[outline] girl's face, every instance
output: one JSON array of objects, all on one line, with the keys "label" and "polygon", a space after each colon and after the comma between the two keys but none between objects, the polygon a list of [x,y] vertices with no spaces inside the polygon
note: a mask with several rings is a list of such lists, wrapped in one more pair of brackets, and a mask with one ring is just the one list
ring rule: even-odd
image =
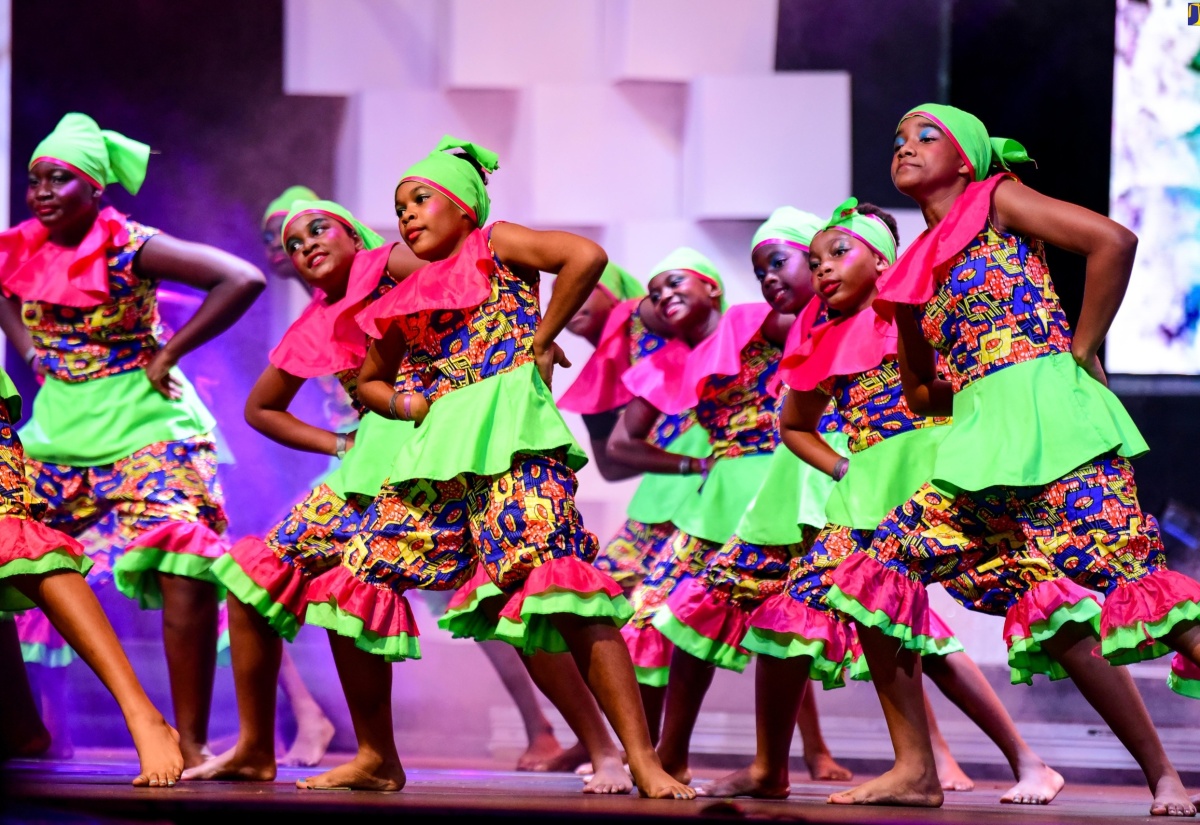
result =
[{"label": "girl's face", "polygon": [[801,249],[784,244],[762,244],[752,251],[752,261],[755,275],[760,284],[763,296],[775,311],[784,314],[798,314],[814,295],[809,272],[809,255]]},{"label": "girl's face", "polygon": [[282,278],[292,278],[296,273],[289,255],[284,248],[281,235],[286,214],[274,214],[269,217],[263,226],[262,237],[264,248],[270,268],[274,274]]},{"label": "girl's face", "polygon": [[418,258],[427,261],[443,260],[455,254],[462,242],[476,227],[475,222],[447,197],[433,187],[418,181],[405,181],[396,190],[395,203],[400,232],[408,246]]},{"label": "girl's face", "polygon": [[340,221],[320,213],[303,214],[291,222],[284,240],[284,247],[296,271],[310,287],[320,289],[328,295],[338,297],[344,295],[354,257],[362,247],[361,240]]},{"label": "girl's face", "polygon": [[874,297],[876,278],[889,265],[862,241],[836,229],[819,231],[811,243],[809,259],[812,289],[829,308],[840,315],[851,315],[866,307]]},{"label": "girl's face", "polygon": [[686,270],[668,270],[657,275],[649,282],[648,293],[656,315],[676,336],[685,337],[687,332],[698,328],[707,322],[713,312],[719,311],[720,289],[713,284]]},{"label": "girl's face", "polygon": [[47,161],[39,161],[29,170],[26,194],[26,204],[31,213],[53,235],[69,233],[91,223],[98,211],[100,191],[69,169]]},{"label": "girl's face", "polygon": [[921,192],[933,190],[952,184],[961,176],[971,177],[969,167],[959,154],[952,140],[936,125],[927,118],[918,115],[904,119],[897,130],[894,140],[891,173],[894,184],[901,193],[918,200]]},{"label": "girl's face", "polygon": [[597,341],[615,303],[609,292],[603,289],[595,288],[584,303],[567,324],[566,329],[571,333],[590,341]]}]

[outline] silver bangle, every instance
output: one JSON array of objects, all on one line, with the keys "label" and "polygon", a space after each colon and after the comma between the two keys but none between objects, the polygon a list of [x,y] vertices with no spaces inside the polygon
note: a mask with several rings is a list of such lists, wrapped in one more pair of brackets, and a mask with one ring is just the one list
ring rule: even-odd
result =
[{"label": "silver bangle", "polygon": [[842,457],[836,463],[832,473],[832,477],[835,482],[842,480],[848,471],[849,466],[849,462],[848,458]]},{"label": "silver bangle", "polygon": [[346,434],[342,433],[337,433],[335,436],[335,455],[339,460],[344,458],[347,451],[347,446],[348,438]]},{"label": "silver bangle", "polygon": [[31,346],[23,355],[26,364],[31,366],[33,362],[37,357],[37,352],[35,347]]},{"label": "silver bangle", "polygon": [[691,473],[691,458],[685,456],[680,459],[679,466],[679,473],[682,475]]}]

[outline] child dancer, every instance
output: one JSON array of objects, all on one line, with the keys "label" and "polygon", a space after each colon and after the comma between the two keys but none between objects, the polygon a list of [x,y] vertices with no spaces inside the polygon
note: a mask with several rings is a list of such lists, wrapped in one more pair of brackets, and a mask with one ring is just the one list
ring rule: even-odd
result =
[{"label": "child dancer", "polygon": [[[0,531],[4,536],[0,553],[0,611],[7,612],[37,608],[96,674],[118,702],[138,753],[141,770],[132,783],[139,786],[174,786],[184,766],[178,736],[147,697],[97,599],[82,576],[91,565],[78,541],[33,519],[42,505],[35,497],[25,472],[22,444],[12,424],[20,417],[20,398],[7,374],[0,368]],[[5,667],[21,667],[11,621],[5,623]],[[6,672],[6,689],[19,699],[31,700],[23,675]],[[12,244],[19,228],[0,234],[1,244]]]},{"label": "child dancer", "polygon": [[[932,104],[911,109],[898,126],[891,165],[896,187],[919,203],[929,226],[880,285],[880,301],[904,305],[896,310],[906,396],[915,412],[955,412],[927,484],[880,525],[869,552],[852,557],[835,572],[828,600],[855,617],[895,745],[897,765],[884,776],[830,800],[845,803],[937,804],[927,732],[916,709],[922,700],[920,660],[899,645],[909,630],[927,622],[922,584],[947,577],[996,576],[997,569],[1012,573],[1000,587],[979,587],[981,604],[1009,612],[1005,633],[1012,661],[1041,659],[1071,678],[1140,763],[1154,796],[1152,815],[1195,814],[1127,672],[1098,660],[1095,634],[1087,622],[1064,622],[1071,609],[1047,599],[1059,569],[1107,594],[1101,618],[1104,656],[1116,664],[1177,650],[1193,661],[1200,657],[1200,584],[1166,569],[1154,521],[1141,512],[1128,459],[1147,448],[1121,404],[1104,386],[1096,352],[1119,305],[1131,269],[1136,238],[1117,224],[1087,210],[1038,195],[992,167],[1027,158],[1017,142],[990,138],[979,119],[952,107]],[[1088,257],[1088,282],[1078,332],[1071,334],[1046,269],[1042,241],[1080,252]],[[938,379],[934,351],[942,353],[950,381]],[[1024,545],[1007,556],[996,555],[1010,540]]]},{"label": "child dancer", "polygon": [[[337,567],[344,545],[356,528],[366,501],[352,495],[342,496],[327,483],[319,483],[264,540],[246,536],[212,566],[214,575],[229,591],[230,640],[239,713],[239,739],[233,749],[185,773],[185,779],[273,780],[276,773],[274,742],[275,687],[281,669],[282,639],[293,640],[312,602],[321,602],[322,574]],[[368,341],[352,318],[410,271],[410,258],[399,245],[387,243],[336,202],[298,199],[282,224],[284,244],[295,269],[314,293],[312,301],[271,353],[271,361],[252,389],[246,405],[246,422],[267,436],[294,449],[345,458],[355,443],[355,433],[336,433],[302,422],[287,409],[306,379],[330,375],[338,379],[351,400]],[[403,597],[390,604],[392,612],[385,625],[375,625],[370,614],[362,615],[365,635],[387,636],[388,642],[375,650],[392,662],[419,656],[416,626]],[[359,610],[365,595],[341,592],[347,611]],[[337,634],[335,626],[329,634],[331,646],[354,644],[353,639]]]},{"label": "child dancer", "polygon": [[[216,453],[209,434],[215,422],[175,365],[181,357],[235,323],[265,285],[260,271],[220,250],[167,237],[99,203],[105,185],[118,182],[135,194],[144,179],[150,147],[99,127],[88,116],[72,112],[36,149],[30,162],[27,204],[36,217],[6,234],[0,286],[26,303],[0,302],[0,326],[46,377],[22,436],[30,457],[26,469],[37,495],[50,503],[46,523],[75,536],[97,523],[111,526],[110,546],[93,548],[92,559],[111,568],[118,588],[145,608],[163,608],[164,644],[184,759],[191,766],[203,761],[217,645],[217,589],[209,567],[220,554],[225,512],[215,477]],[[178,281],[209,293],[195,315],[168,342],[160,342],[155,284],[161,279]]]},{"label": "child dancer", "polygon": [[[371,410],[422,423],[394,459],[390,482],[364,515],[365,530],[355,537],[343,561],[347,570],[389,598],[409,588],[447,589],[463,582],[478,562],[503,594],[479,612],[492,616],[490,634],[526,651],[570,652],[624,745],[635,782],[644,796],[691,799],[693,791],[664,773],[650,743],[629,657],[616,628],[630,613],[618,585],[588,563],[597,550],[574,505],[574,470],[585,459],[553,404],[547,388],[554,364],[566,362],[554,339],[597,283],[605,262],[603,251],[587,240],[562,232],[538,232],[506,223],[484,229],[490,205],[482,172],[497,169],[497,156],[483,148],[448,137],[403,176],[395,194],[401,231],[408,246],[428,264],[359,316],[367,330],[383,338],[372,346],[360,376],[359,397]],[[371,656],[338,662],[357,729],[374,735],[351,763],[314,780],[317,784],[386,782],[403,785],[403,772],[392,738],[370,718],[391,687],[387,674]],[[393,378],[406,356],[422,379],[422,394],[393,390]],[[538,271],[558,273],[557,287],[543,319],[537,300]]]},{"label": "child dancer", "polygon": [[[710,786],[708,794],[783,797],[789,793],[788,765],[791,731],[776,721],[794,713],[809,678],[837,687],[853,646],[849,625],[825,605],[830,573],[851,553],[868,546],[874,527],[927,478],[929,457],[945,433],[944,420],[914,415],[904,403],[895,355],[896,335],[870,308],[878,273],[895,261],[897,237],[892,216],[851,199],[837,209],[832,220],[813,237],[808,261],[818,293],[794,325],[780,373],[789,390],[779,416],[783,442],[810,467],[839,482],[824,509],[830,519],[810,545],[792,558],[785,590],[764,603],[751,617],[745,647],[760,654],[756,687],[759,745],[755,764]],[[1063,781],[1028,748],[978,668],[934,615],[935,634],[919,642],[927,674],[1001,747],[1019,781],[1001,801],[1047,803],[1060,791]],[[830,402],[851,433],[848,458],[834,449],[825,434]],[[954,789],[953,774],[962,774],[941,740],[937,767],[943,788]],[[855,461],[855,474],[844,475],[850,461]]]}]

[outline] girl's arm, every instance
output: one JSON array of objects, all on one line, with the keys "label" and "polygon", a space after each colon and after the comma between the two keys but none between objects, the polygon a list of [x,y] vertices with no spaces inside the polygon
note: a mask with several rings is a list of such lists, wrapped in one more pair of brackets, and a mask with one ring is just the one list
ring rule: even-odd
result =
[{"label": "girl's arm", "polygon": [[834,477],[836,465],[843,459],[818,433],[819,422],[829,404],[829,396],[817,390],[801,391],[789,389],[785,397],[779,418],[779,425],[782,439],[787,447],[801,459],[815,468]]},{"label": "girl's arm", "polygon": [[994,214],[998,225],[1010,232],[1038,238],[1050,244],[1086,257],[1086,274],[1082,310],[1073,334],[1072,353],[1077,363],[1099,380],[1105,380],[1097,355],[1099,349],[1121,304],[1130,278],[1137,245],[1137,235],[1106,217],[1080,206],[1048,197],[1013,181],[1004,181],[997,186],[993,198]]},{"label": "girl's arm", "polygon": [[21,303],[18,299],[0,296],[0,329],[37,375],[43,375],[45,371],[36,357],[32,338],[22,319],[22,308]]},{"label": "girl's arm", "polygon": [[711,464],[711,459],[693,459],[669,452],[646,441],[661,412],[642,399],[636,397],[625,409],[617,423],[608,443],[609,456],[624,465],[635,468],[639,471],[663,474],[706,474]]},{"label": "girl's arm", "polygon": [[[306,380],[290,374],[269,364],[259,377],[251,390],[244,409],[245,420],[252,428],[278,443],[296,450],[321,454],[336,455],[338,444],[338,434],[302,421],[288,411],[291,402]],[[353,444],[353,432],[346,437],[346,448]]]},{"label": "girl's arm", "polygon": [[[372,341],[359,374],[357,396],[360,402],[370,410],[386,418],[404,418],[419,423],[424,419],[428,411],[428,404],[422,393],[397,393],[394,385],[407,347],[399,328],[394,325],[388,327],[383,338]],[[407,397],[407,416],[405,401]]]},{"label": "girl's arm", "polygon": [[910,306],[899,305],[896,309],[897,326],[899,333],[898,357],[904,395],[910,409],[918,415],[948,416],[952,414],[953,398],[953,389],[950,383],[938,377],[936,366],[936,352],[924,337]]},{"label": "girl's arm", "polygon": [[582,416],[587,429],[596,467],[603,479],[612,482],[619,481],[639,475],[639,470],[616,461],[609,453],[608,442],[619,420],[620,412],[616,410],[608,412],[595,414],[586,414]]},{"label": "girl's arm", "polygon": [[771,311],[765,320],[761,328],[765,338],[776,346],[782,348],[785,344],[790,330],[797,316]]},{"label": "girl's arm", "polygon": [[497,256],[508,265],[529,270],[551,273],[557,276],[553,292],[534,337],[533,347],[539,370],[545,383],[550,386],[554,365],[571,366],[562,351],[554,342],[566,325],[587,299],[598,282],[608,258],[602,248],[588,239],[563,231],[538,231],[510,223],[500,223],[493,228],[491,238],[492,247]]},{"label": "girl's arm", "polygon": [[388,256],[387,271],[391,278],[398,283],[425,264],[425,262],[416,257],[405,243],[394,243]]},{"label": "girl's arm", "polygon": [[179,398],[181,388],[168,372],[181,358],[227,329],[242,316],[265,287],[266,282],[262,272],[247,262],[212,246],[180,240],[166,235],[156,235],[145,242],[135,258],[135,271],[141,276],[181,283],[207,292],[207,296],[196,312],[156,354],[144,370],[155,389],[168,398]]}]

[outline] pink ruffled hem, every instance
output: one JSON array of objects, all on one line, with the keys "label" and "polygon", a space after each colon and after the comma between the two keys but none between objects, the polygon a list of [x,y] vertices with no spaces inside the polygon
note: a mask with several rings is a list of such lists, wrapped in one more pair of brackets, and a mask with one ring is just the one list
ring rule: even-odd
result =
[{"label": "pink ruffled hem", "polygon": [[1091,593],[1070,579],[1061,578],[1037,583],[1006,615],[1003,636],[1010,647],[1015,639],[1034,638],[1035,628],[1047,626],[1055,613],[1064,607],[1068,607],[1094,598]]},{"label": "pink ruffled hem", "polygon": [[945,641],[954,638],[955,634],[953,630],[943,618],[935,611],[930,608],[930,637],[935,641]]},{"label": "pink ruffled hem", "polygon": [[265,592],[272,601],[302,622],[307,605],[311,600],[312,583],[317,579],[303,574],[299,569],[281,560],[272,553],[263,540],[255,536],[246,536],[239,540],[227,552],[251,581]]},{"label": "pink ruffled hem", "polygon": [[643,627],[637,627],[631,622],[621,628],[621,634],[626,644],[634,667],[648,669],[669,668],[674,649],[674,645],[662,635],[658,629],[648,624]]},{"label": "pink ruffled hem", "polygon": [[477,590],[482,586],[492,582],[485,569],[482,565],[477,565],[476,569],[469,579],[455,591],[447,606],[447,611],[454,611],[469,603]]},{"label": "pink ruffled hem", "polygon": [[679,583],[667,599],[667,608],[677,620],[707,639],[735,647],[739,646],[747,630],[748,614],[731,602],[717,602],[698,579],[691,578]]},{"label": "pink ruffled hem", "polygon": [[856,552],[849,555],[832,574],[831,581],[844,593],[856,601],[871,613],[880,613],[892,623],[908,627],[914,636],[934,637],[927,591],[924,586],[889,568],[864,552]]},{"label": "pink ruffled hem", "polygon": [[222,538],[207,525],[200,522],[171,521],[158,525],[135,539],[127,546],[127,552],[139,548],[145,548],[186,555],[192,555],[215,560],[227,552],[227,546]]},{"label": "pink ruffled hem", "polygon": [[1196,682],[1200,682],[1200,666],[1183,657],[1181,654],[1176,653],[1173,657],[1171,663],[1171,672],[1179,679]]},{"label": "pink ruffled hem", "polygon": [[334,602],[340,610],[353,616],[362,622],[365,630],[380,637],[419,636],[417,625],[409,603],[405,597],[390,590],[363,583],[357,579],[345,568],[339,566],[314,579],[309,591],[309,600],[314,603]]},{"label": "pink ruffled hem", "polygon": [[554,591],[568,592],[584,595],[603,593],[610,598],[623,597],[623,589],[612,577],[578,558],[572,556],[552,559],[534,568],[526,578],[520,589],[510,597],[500,613],[500,617],[520,624],[523,604],[526,598]]},{"label": "pink ruffled hem", "polygon": [[0,567],[16,560],[36,560],[55,552],[62,551],[76,558],[83,558],[85,554],[83,546],[74,538],[34,520],[19,518],[1,518],[0,523]]},{"label": "pink ruffled hem", "polygon": [[1200,583],[1184,575],[1171,570],[1159,569],[1149,575],[1128,584],[1120,586],[1106,597],[1101,614],[1101,636],[1106,638],[1123,628],[1135,628],[1160,622],[1174,609],[1187,604],[1200,604]]},{"label": "pink ruffled hem", "polygon": [[831,661],[838,662],[847,660],[847,653],[852,659],[857,648],[856,634],[850,624],[837,618],[833,613],[815,609],[793,598],[786,593],[779,593],[769,598],[748,617],[747,628],[756,628],[773,633],[792,636],[811,641],[821,641],[824,645],[824,656]]}]

